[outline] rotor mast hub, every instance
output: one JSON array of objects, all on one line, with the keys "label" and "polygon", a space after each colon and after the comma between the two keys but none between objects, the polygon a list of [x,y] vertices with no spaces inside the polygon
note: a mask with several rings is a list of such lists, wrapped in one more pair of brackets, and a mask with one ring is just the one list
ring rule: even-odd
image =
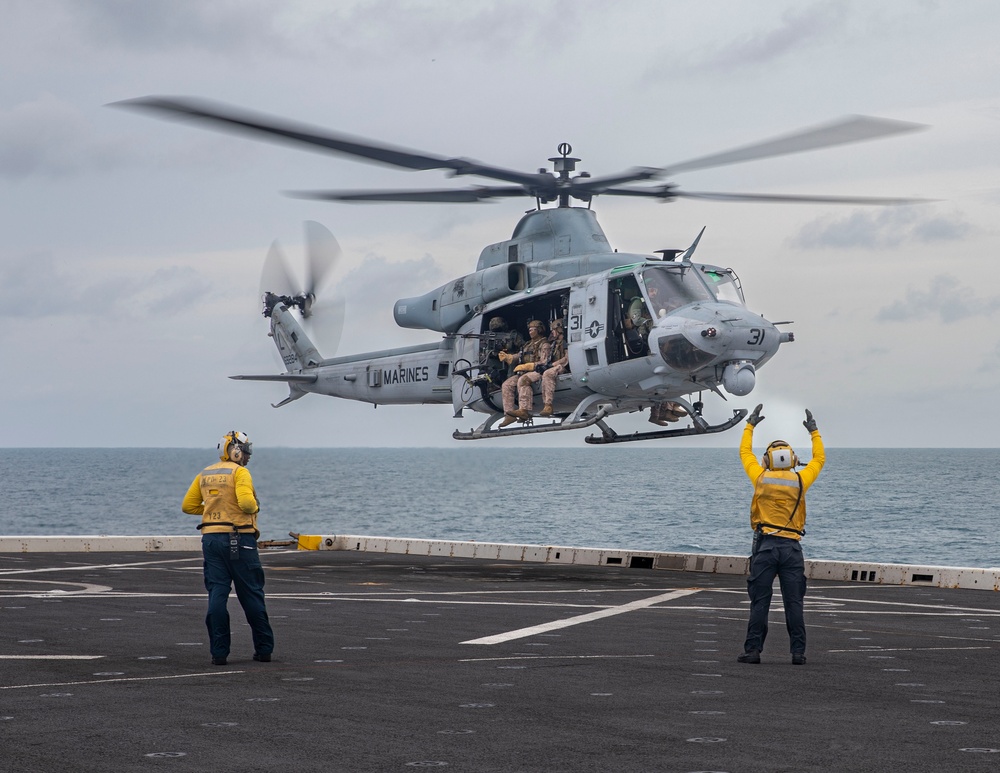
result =
[{"label": "rotor mast hub", "polygon": [[572,194],[568,189],[571,182],[570,174],[576,170],[576,165],[581,159],[569,156],[572,152],[572,147],[569,143],[563,142],[558,146],[557,151],[561,155],[547,159],[552,163],[556,178],[561,189],[558,195],[559,207],[569,207],[569,199]]}]

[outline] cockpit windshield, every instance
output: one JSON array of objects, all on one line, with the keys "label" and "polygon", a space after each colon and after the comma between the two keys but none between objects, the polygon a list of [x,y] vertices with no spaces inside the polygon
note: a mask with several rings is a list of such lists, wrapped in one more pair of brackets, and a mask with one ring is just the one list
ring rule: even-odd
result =
[{"label": "cockpit windshield", "polygon": [[658,317],[662,317],[681,306],[698,301],[713,301],[715,297],[700,276],[698,271],[689,266],[679,267],[670,268],[652,267],[642,271],[643,286],[653,312]]},{"label": "cockpit windshield", "polygon": [[702,266],[701,271],[706,282],[718,300],[730,302],[741,305],[745,305],[745,300],[743,296],[739,279],[732,269],[724,269],[708,266]]}]

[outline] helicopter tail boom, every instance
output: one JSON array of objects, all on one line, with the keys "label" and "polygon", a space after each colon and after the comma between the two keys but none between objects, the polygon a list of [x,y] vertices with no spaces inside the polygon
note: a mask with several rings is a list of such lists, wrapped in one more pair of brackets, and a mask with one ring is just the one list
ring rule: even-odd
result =
[{"label": "helicopter tail boom", "polygon": [[315,367],[320,364],[322,358],[315,346],[303,330],[294,317],[283,303],[276,303],[271,310],[271,335],[286,368],[290,371],[300,370]]}]

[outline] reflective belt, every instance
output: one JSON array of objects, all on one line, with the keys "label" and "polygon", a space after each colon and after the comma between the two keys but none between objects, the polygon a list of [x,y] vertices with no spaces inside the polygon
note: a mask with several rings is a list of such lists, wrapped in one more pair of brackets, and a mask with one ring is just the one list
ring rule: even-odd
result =
[{"label": "reflective belt", "polygon": [[257,530],[252,525],[240,527],[230,522],[217,521],[213,522],[210,522],[198,524],[196,528],[200,530],[205,527],[227,526],[231,527],[235,533],[252,533]]},{"label": "reflective belt", "polygon": [[803,536],[806,534],[805,530],[798,530],[788,526],[780,526],[770,523],[760,522],[757,527],[757,531],[759,532],[764,536],[780,536],[773,534],[764,534],[762,531],[763,528],[768,528],[777,530],[791,532]]}]

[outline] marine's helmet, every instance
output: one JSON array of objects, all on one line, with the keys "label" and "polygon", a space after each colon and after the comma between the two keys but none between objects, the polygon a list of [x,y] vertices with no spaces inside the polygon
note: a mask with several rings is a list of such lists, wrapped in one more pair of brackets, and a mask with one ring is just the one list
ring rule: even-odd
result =
[{"label": "marine's helmet", "polygon": [[492,332],[505,332],[508,328],[506,321],[503,317],[497,316],[489,320],[489,330]]},{"label": "marine's helmet", "polygon": [[553,320],[550,324],[550,329],[554,334],[557,330],[564,333],[564,324],[562,320],[558,318]]},{"label": "marine's helmet", "polygon": [[644,303],[641,298],[638,297],[631,300],[628,310],[628,316],[633,325],[638,327],[642,322],[645,316],[644,311]]},{"label": "marine's helmet", "polygon": [[536,319],[528,322],[527,327],[529,334],[532,328],[537,328],[539,335],[544,336],[546,333],[546,327],[544,322]]},{"label": "marine's helmet", "polygon": [[774,440],[767,448],[763,457],[763,466],[768,469],[775,470],[790,470],[799,464],[799,460],[790,445],[785,440]]},{"label": "marine's helmet", "polygon": [[246,466],[252,453],[252,444],[246,434],[238,431],[233,430],[225,435],[217,447],[219,451],[221,461],[229,461],[234,462],[242,466]]}]

